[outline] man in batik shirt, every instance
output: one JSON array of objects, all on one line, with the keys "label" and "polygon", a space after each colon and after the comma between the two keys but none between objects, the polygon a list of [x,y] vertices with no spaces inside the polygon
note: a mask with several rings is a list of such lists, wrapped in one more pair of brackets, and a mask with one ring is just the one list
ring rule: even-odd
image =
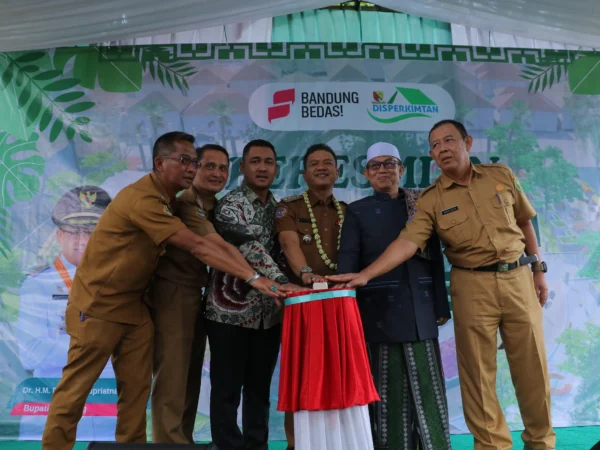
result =
[{"label": "man in batik shirt", "polygon": [[[215,270],[209,286],[205,316],[211,356],[210,378],[211,382],[210,417],[213,442],[219,450],[231,450],[245,448],[256,450],[268,450],[268,430],[270,387],[280,348],[282,310],[274,300],[249,287],[244,281]],[[256,140],[248,143],[244,148],[240,169],[244,177],[242,185],[225,196],[219,203],[215,211],[214,226],[225,240],[236,246],[254,270],[282,284],[289,282],[272,258],[276,254],[273,225],[277,203],[269,189],[277,173],[276,155],[273,145],[264,140]],[[237,424],[237,412],[243,387],[244,395],[242,412],[243,434]]]}]

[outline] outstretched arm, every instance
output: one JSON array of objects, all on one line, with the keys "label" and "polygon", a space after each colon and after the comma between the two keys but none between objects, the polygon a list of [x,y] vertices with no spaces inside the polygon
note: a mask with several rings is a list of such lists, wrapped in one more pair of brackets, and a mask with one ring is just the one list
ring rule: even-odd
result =
[{"label": "outstretched arm", "polygon": [[369,266],[359,273],[352,273],[340,275],[335,275],[326,277],[327,279],[337,283],[344,283],[347,288],[364,286],[372,279],[388,272],[406,261],[415,254],[418,248],[416,244],[399,236],[397,239],[392,242],[381,256]]},{"label": "outstretched arm", "polygon": [[[246,260],[236,251],[239,256],[232,255],[232,252],[224,251],[223,247],[214,242],[214,238],[201,237],[186,228],[176,232],[166,241],[170,244],[188,251],[207,265],[215,269],[229,274],[243,280],[248,280],[256,273],[250,266]],[[250,283],[252,287],[260,291],[264,294],[275,296],[283,296],[287,289],[266,278],[262,277],[256,279]],[[275,287],[276,291],[271,290]]]}]

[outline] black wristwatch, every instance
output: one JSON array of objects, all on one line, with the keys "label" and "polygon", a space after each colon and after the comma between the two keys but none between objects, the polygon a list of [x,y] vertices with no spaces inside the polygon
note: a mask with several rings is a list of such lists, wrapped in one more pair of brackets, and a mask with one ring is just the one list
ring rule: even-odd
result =
[{"label": "black wristwatch", "polygon": [[538,262],[536,262],[532,263],[531,268],[533,272],[540,272],[547,273],[547,266],[546,262],[542,261]]},{"label": "black wristwatch", "polygon": [[285,276],[280,276],[276,278],[275,281],[280,284],[285,284],[289,283],[289,279]]}]

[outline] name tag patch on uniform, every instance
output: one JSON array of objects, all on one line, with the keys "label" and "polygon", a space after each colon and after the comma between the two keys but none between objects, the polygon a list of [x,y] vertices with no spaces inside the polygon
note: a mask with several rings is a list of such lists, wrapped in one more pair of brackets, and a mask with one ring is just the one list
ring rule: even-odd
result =
[{"label": "name tag patch on uniform", "polygon": [[68,300],[68,294],[53,294],[52,296],[52,300]]},{"label": "name tag patch on uniform", "polygon": [[303,223],[311,223],[311,219],[309,218],[298,218],[297,221]]},{"label": "name tag patch on uniform", "polygon": [[446,215],[453,212],[457,211],[460,208],[457,205],[450,208],[446,209],[442,211],[442,215]]},{"label": "name tag patch on uniform", "polygon": [[287,206],[279,206],[276,210],[275,215],[277,219],[283,218],[287,214],[288,208]]}]

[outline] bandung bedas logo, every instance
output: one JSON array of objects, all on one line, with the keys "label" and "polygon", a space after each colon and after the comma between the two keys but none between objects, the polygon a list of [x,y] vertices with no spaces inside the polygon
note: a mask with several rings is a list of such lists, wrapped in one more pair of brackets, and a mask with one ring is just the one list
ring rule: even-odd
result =
[{"label": "bandung bedas logo", "polygon": [[275,92],[273,95],[273,106],[268,108],[268,122],[270,123],[274,120],[282,118],[289,116],[291,110],[291,106],[295,103],[295,89],[292,88]]},{"label": "bandung bedas logo", "polygon": [[279,83],[265,84],[254,91],[249,102],[249,110],[252,120],[259,126],[265,129],[284,131],[323,130],[389,130],[428,131],[438,120],[454,118],[455,106],[450,94],[437,85],[409,83],[325,82],[314,83]]}]

